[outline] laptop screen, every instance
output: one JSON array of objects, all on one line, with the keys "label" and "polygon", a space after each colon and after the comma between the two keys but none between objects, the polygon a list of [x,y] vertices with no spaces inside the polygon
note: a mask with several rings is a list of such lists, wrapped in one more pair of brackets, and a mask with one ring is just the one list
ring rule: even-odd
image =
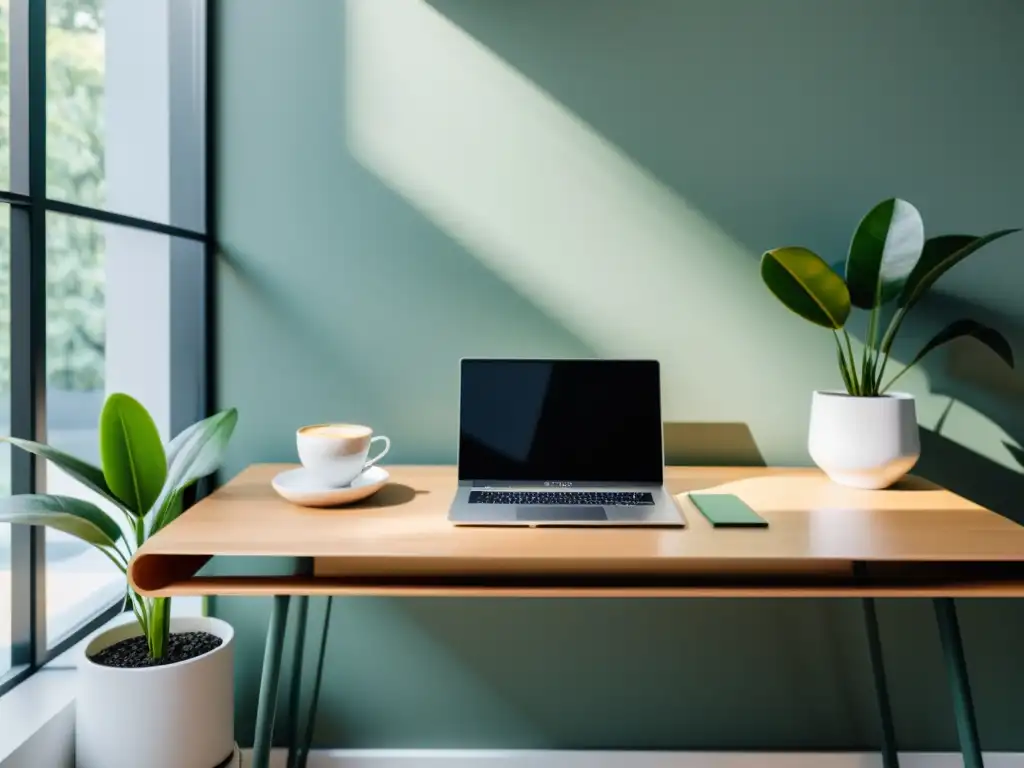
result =
[{"label": "laptop screen", "polygon": [[458,477],[463,480],[647,483],[662,483],[663,461],[659,366],[657,361],[557,360],[462,360]]}]

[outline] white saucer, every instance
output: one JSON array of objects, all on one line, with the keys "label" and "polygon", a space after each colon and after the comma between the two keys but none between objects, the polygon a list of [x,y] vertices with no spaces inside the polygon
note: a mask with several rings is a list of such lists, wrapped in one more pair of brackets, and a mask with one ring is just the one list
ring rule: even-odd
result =
[{"label": "white saucer", "polygon": [[378,465],[368,469],[346,486],[337,487],[325,486],[312,478],[306,469],[301,467],[280,473],[272,481],[273,489],[285,499],[295,504],[312,507],[330,507],[350,504],[364,499],[372,495],[389,481],[389,473]]}]

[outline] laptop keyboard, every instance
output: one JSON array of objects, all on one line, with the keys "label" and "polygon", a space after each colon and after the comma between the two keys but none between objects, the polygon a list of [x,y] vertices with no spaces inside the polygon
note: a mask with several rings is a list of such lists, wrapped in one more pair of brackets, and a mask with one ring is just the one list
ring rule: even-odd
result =
[{"label": "laptop keyboard", "polygon": [[469,499],[470,504],[553,505],[634,506],[655,504],[650,492],[602,492],[580,491],[539,492],[527,491],[471,491]]}]

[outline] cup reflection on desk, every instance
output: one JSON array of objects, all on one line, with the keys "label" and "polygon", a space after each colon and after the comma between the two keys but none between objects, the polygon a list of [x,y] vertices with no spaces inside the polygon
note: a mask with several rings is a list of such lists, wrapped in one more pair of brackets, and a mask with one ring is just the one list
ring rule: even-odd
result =
[{"label": "cup reflection on desk", "polygon": [[[317,482],[329,487],[341,487],[346,486],[383,458],[390,450],[390,439],[383,435],[374,435],[371,427],[359,424],[325,423],[303,426],[298,429],[296,435],[298,453],[301,464]],[[371,446],[378,441],[384,442],[383,449],[372,458],[368,458]]]}]

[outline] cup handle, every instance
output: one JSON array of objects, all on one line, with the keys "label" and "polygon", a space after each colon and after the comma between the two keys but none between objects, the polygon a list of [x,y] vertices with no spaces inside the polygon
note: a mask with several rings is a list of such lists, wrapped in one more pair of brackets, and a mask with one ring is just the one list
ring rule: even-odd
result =
[{"label": "cup handle", "polygon": [[370,439],[370,446],[377,440],[383,440],[385,443],[383,450],[376,456],[365,463],[363,470],[364,471],[373,466],[387,454],[390,449],[390,442],[389,438],[383,435],[376,435]]}]

